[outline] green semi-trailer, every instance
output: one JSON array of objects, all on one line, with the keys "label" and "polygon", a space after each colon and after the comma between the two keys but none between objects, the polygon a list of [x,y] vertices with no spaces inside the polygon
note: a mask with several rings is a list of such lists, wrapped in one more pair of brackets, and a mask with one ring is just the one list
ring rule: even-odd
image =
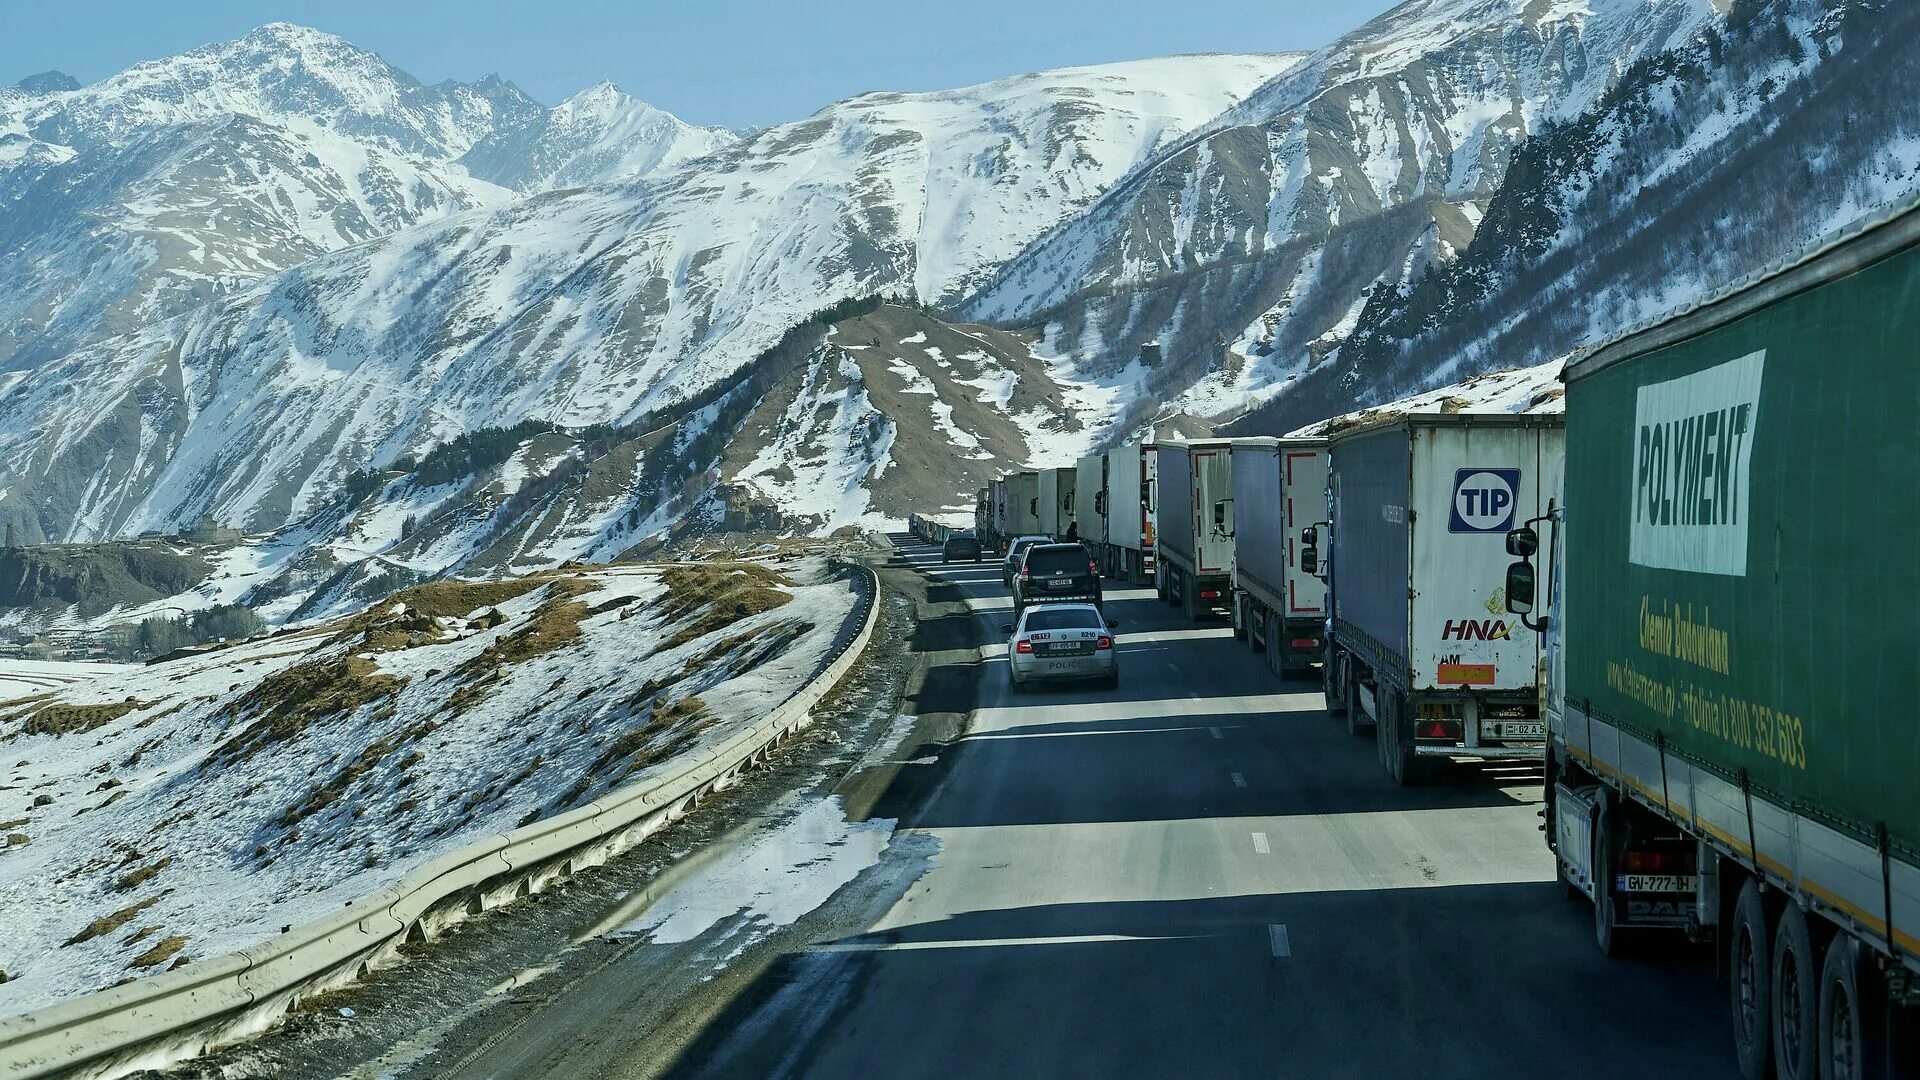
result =
[{"label": "green semi-trailer", "polygon": [[[1920,410],[1920,208],[1914,208],[1681,316],[1598,349],[1566,369],[1567,451],[1564,499],[1549,525],[1510,534],[1509,605],[1547,629],[1548,835],[1566,887],[1594,899],[1596,938],[1610,954],[1623,939],[1668,928],[1715,940],[1730,986],[1736,1054],[1748,1078],[1913,1075],[1920,979]],[[1534,619],[1533,560],[1547,557],[1546,618]]]}]

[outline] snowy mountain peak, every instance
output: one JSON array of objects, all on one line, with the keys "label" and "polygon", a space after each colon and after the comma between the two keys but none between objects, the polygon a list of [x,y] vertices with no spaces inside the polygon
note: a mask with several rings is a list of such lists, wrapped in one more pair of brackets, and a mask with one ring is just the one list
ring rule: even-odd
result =
[{"label": "snowy mountain peak", "polygon": [[605,79],[522,124],[502,127],[475,146],[462,162],[474,176],[523,192],[642,177],[671,169],[736,142],[738,137],[724,129],[697,127],[628,94]]},{"label": "snowy mountain peak", "polygon": [[13,88],[29,95],[41,95],[78,90],[82,85],[73,77],[56,69],[25,77],[14,84]]}]

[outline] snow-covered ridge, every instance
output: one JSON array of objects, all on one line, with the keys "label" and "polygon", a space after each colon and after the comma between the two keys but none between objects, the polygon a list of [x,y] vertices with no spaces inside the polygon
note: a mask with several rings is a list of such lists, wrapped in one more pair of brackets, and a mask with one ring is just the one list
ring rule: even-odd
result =
[{"label": "snow-covered ridge", "polygon": [[1391,10],[1296,65],[1143,164],[1093,205],[1022,252],[959,309],[964,317],[999,322],[1050,319],[1050,331],[1079,342],[1072,359],[1103,372],[1135,355],[1141,341],[1160,341],[1167,362],[1148,385],[1175,408],[1230,414],[1278,393],[1350,330],[1371,284],[1409,280],[1465,249],[1516,145],[1546,120],[1578,113],[1599,97],[1634,60],[1689,40],[1716,17],[1710,0],[1414,0]]},{"label": "snow-covered ridge", "polygon": [[934,297],[956,294],[1185,130],[1208,119],[1293,61],[1258,55],[1182,57],[1028,75],[938,94],[867,94],[708,154],[691,167],[639,183],[550,192],[488,213],[449,216],[307,263],[173,321],[65,355],[10,391],[0,433],[0,487],[65,491],[41,506],[33,525],[61,536],[99,537],[173,526],[208,513],[257,531],[276,528],[326,502],[343,476],[463,432],[536,417],[574,426],[619,420],[692,395],[726,378],[828,299],[892,291]]},{"label": "snow-covered ridge", "polygon": [[465,210],[506,205],[520,193],[556,186],[630,179],[677,166],[731,140],[730,134],[695,127],[610,89],[597,88],[550,110],[498,77],[429,86],[337,36],[278,22],[231,41],[143,63],[84,88],[53,72],[0,93],[0,257],[0,367],[31,367],[103,337],[136,330],[319,255]]}]

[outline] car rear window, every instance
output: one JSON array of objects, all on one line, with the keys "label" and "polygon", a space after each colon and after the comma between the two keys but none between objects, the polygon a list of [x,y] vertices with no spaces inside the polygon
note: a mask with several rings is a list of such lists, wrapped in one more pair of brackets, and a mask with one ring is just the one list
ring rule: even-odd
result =
[{"label": "car rear window", "polygon": [[1049,574],[1059,572],[1082,574],[1088,572],[1089,556],[1083,548],[1075,547],[1036,548],[1027,554],[1025,565],[1033,574]]},{"label": "car rear window", "polygon": [[1098,613],[1092,609],[1072,607],[1036,608],[1027,614],[1025,626],[1026,631],[1040,631],[1074,629],[1102,629],[1104,624]]}]

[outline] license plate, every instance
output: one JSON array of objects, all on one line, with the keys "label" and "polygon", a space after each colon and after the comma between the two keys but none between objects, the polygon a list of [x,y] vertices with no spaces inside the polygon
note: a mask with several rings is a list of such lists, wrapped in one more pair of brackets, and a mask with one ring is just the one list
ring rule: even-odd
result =
[{"label": "license plate", "polygon": [[1053,643],[1045,645],[1045,652],[1053,654],[1072,654],[1080,652],[1080,646],[1076,643],[1064,642],[1062,643]]},{"label": "license plate", "polygon": [[1677,893],[1692,893],[1698,890],[1698,877],[1694,875],[1655,875],[1623,874],[1616,876],[1616,890],[1623,892]]},{"label": "license plate", "polygon": [[1505,739],[1544,739],[1546,732],[1544,722],[1526,722],[1503,721],[1482,724],[1482,737]]},{"label": "license plate", "polygon": [[1057,580],[1050,580],[1045,583],[1048,590],[1062,590],[1070,588],[1073,583],[1070,579],[1061,579]]}]

